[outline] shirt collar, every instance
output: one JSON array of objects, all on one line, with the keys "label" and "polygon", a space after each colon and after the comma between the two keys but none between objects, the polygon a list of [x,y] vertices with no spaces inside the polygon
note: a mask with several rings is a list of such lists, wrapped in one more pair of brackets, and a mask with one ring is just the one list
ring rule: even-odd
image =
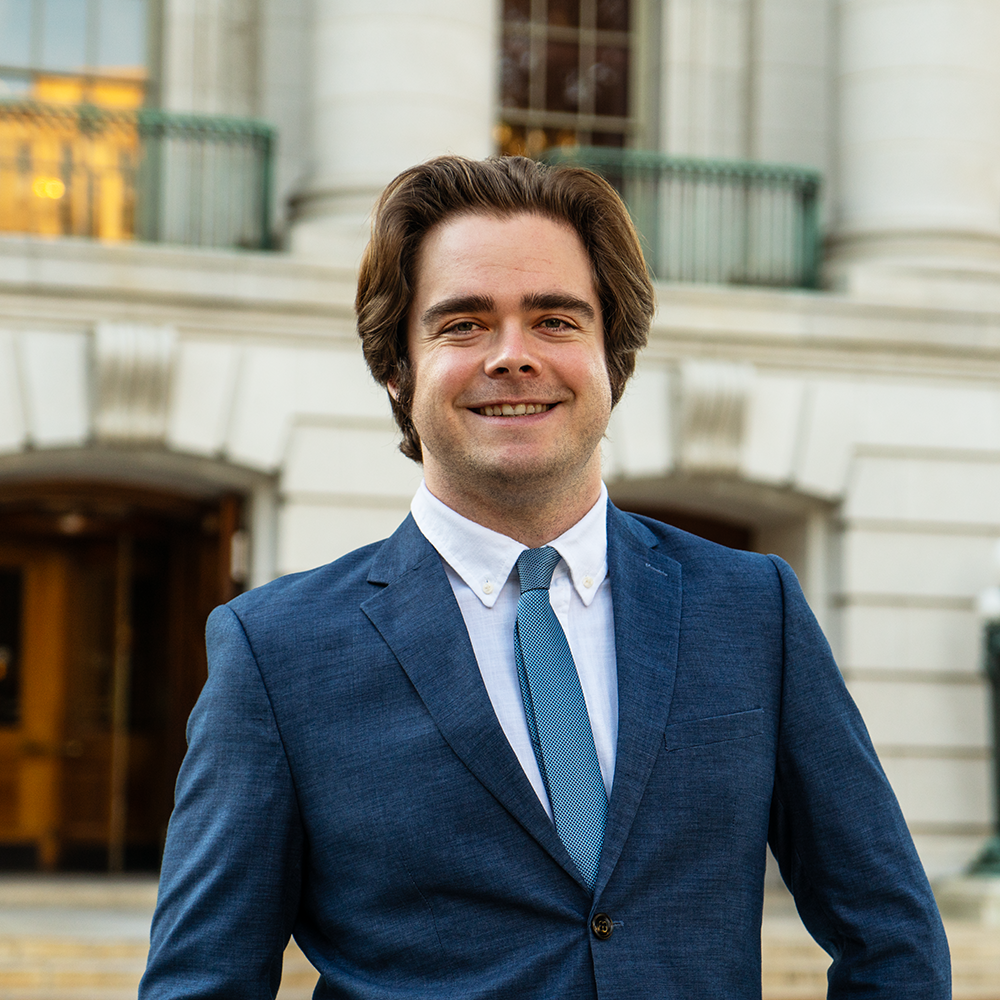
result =
[{"label": "shirt collar", "polygon": [[[411,504],[411,512],[419,529],[441,556],[488,608],[493,607],[520,554],[528,546],[464,517],[443,503],[422,482]],[[602,483],[600,496],[595,504],[578,522],[549,544],[558,551],[568,569],[573,586],[585,606],[590,605],[607,574],[607,537],[606,516],[608,496],[606,486]]]}]

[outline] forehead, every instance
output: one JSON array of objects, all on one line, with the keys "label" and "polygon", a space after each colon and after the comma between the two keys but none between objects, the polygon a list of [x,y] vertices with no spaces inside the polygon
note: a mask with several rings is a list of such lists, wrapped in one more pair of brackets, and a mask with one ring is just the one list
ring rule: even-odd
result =
[{"label": "forehead", "polygon": [[546,286],[572,287],[575,293],[595,297],[593,268],[579,235],[569,224],[539,214],[523,213],[503,217],[481,213],[464,213],[446,219],[430,229],[423,239],[416,258],[414,276],[414,298],[424,298],[428,295],[449,294],[462,288],[491,286],[491,291],[498,293],[509,287]]}]

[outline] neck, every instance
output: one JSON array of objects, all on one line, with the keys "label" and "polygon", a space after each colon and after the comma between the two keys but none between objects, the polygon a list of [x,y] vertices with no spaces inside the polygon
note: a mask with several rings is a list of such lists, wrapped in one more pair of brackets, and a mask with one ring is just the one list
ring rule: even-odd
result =
[{"label": "neck", "polygon": [[583,518],[599,499],[601,491],[599,471],[596,480],[583,488],[578,484],[572,491],[558,490],[556,495],[547,495],[536,487],[507,492],[502,491],[480,494],[467,490],[449,489],[447,484],[427,478],[427,487],[434,496],[463,516],[485,527],[514,539],[531,548],[543,546],[561,535]]}]

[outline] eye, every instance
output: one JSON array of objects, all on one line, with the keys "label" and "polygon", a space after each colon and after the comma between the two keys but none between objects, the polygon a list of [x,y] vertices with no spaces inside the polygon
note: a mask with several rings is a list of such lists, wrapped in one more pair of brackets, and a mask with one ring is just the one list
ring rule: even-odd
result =
[{"label": "eye", "polygon": [[575,329],[575,325],[565,319],[558,317],[549,317],[540,321],[537,325],[544,329],[552,330]]},{"label": "eye", "polygon": [[461,334],[474,332],[481,328],[481,324],[471,320],[461,320],[447,326],[442,332],[446,334],[451,333]]}]

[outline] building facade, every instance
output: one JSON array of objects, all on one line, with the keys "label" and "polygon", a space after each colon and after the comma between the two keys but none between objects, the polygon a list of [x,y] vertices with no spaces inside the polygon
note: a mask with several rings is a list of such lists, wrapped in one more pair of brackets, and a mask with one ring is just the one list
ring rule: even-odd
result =
[{"label": "building facade", "polygon": [[[365,372],[353,326],[354,278],[374,197],[401,168],[441,153],[571,155],[578,147],[649,152],[657,163],[743,161],[741,178],[763,176],[754,164],[795,164],[822,177],[816,213],[823,236],[819,287],[731,267],[657,283],[658,308],[650,343],[605,439],[605,476],[614,501],[737,545],[780,554],[792,563],[831,641],[932,877],[961,870],[991,833],[990,745],[976,596],[1000,575],[1000,68],[1000,9],[988,0],[191,0],[5,0],[0,3],[0,702],[0,862],[30,867],[155,864],[188,711],[204,673],[199,631],[208,608],[243,587],[320,564],[392,531],[405,515],[421,472],[399,454],[385,396]],[[677,215],[660,188],[652,214],[667,231]],[[743,200],[741,239],[764,224]],[[712,217],[711,195],[692,194],[702,218]]]}]

